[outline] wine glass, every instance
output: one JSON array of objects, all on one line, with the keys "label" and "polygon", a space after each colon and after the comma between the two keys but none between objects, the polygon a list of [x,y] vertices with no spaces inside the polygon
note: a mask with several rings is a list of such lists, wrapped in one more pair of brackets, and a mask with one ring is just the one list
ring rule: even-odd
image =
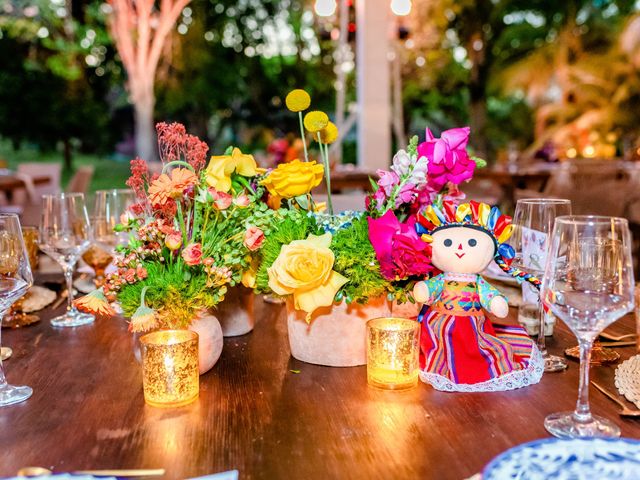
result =
[{"label": "wine glass", "polygon": [[[0,318],[4,315],[15,301],[24,295],[34,282],[23,240],[18,216],[14,214],[0,214]],[[27,386],[14,386],[7,384],[1,359],[0,362],[0,406],[11,405],[25,400],[32,395],[32,389]]]},{"label": "wine glass", "polygon": [[67,286],[67,296],[68,304],[66,313],[51,320],[52,325],[58,327],[73,327],[91,323],[95,320],[94,316],[77,310],[73,305],[73,272],[76,264],[81,255],[89,248],[92,240],[92,233],[83,193],[63,193],[55,195],[43,195],[43,208],[40,226],[40,249],[60,264],[63,270]]},{"label": "wine glass", "polygon": [[564,216],[556,219],[546,266],[541,297],[555,315],[562,319],[577,337],[580,349],[580,378],[579,397],[575,411],[552,414],[545,419],[545,427],[551,434],[563,438],[590,437],[618,437],[621,429],[608,420],[591,414],[588,395],[590,358],[594,340],[603,329],[634,308],[634,281],[631,252],[631,239],[626,219],[611,217],[587,216]]},{"label": "wine glass", "polygon": [[134,191],[126,189],[113,189],[111,190],[100,190],[95,192],[94,213],[92,217],[93,237],[93,243],[82,257],[85,262],[95,270],[95,286],[100,286],[103,280],[106,267],[111,263],[115,247],[127,243],[128,239],[128,232],[116,232],[115,228],[117,224],[127,223],[127,217],[130,213],[129,209],[136,201]]},{"label": "wine glass", "polygon": [[[544,273],[545,263],[550,245],[549,241],[556,217],[571,214],[571,200],[563,199],[540,198],[542,199],[522,199],[517,201],[513,222],[515,228],[510,243],[516,252],[513,265],[536,276],[542,280]],[[549,316],[538,300],[537,314],[540,326],[537,341],[537,346],[543,358],[545,372],[555,372],[565,370],[568,365],[564,358],[549,354],[546,347],[545,330],[545,324]]]}]

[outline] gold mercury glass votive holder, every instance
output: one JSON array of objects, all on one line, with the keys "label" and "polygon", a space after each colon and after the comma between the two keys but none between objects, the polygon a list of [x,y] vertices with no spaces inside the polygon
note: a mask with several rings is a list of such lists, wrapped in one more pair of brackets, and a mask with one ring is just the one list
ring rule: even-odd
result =
[{"label": "gold mercury glass votive holder", "polygon": [[143,387],[145,402],[155,407],[176,407],[188,404],[197,399],[199,392],[198,348],[198,334],[188,330],[162,330],[143,335],[140,339],[143,371]]},{"label": "gold mercury glass votive holder", "polygon": [[400,318],[377,318],[367,322],[367,378],[368,384],[374,387],[390,390],[404,390],[414,387],[418,384],[419,366],[419,343],[420,325],[417,321]]},{"label": "gold mercury glass votive holder", "polygon": [[31,269],[33,271],[37,270],[39,261],[39,233],[38,228],[31,226],[22,226],[22,233],[23,239],[28,256]]}]

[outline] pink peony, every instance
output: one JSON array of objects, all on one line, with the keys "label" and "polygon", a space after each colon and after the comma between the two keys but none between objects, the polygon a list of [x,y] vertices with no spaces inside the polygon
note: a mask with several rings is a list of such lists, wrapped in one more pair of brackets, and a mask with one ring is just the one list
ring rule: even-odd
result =
[{"label": "pink peony", "polygon": [[225,210],[230,207],[233,201],[233,197],[229,194],[224,192],[219,191],[215,191],[213,195],[214,199],[214,204],[217,209],[221,210]]},{"label": "pink peony", "polygon": [[427,157],[429,161],[429,188],[439,192],[448,182],[457,185],[472,178],[476,165],[468,155],[466,148],[468,142],[470,131],[469,127],[451,129],[443,132],[440,139],[435,138],[430,130],[426,128],[426,141],[418,145],[418,155]]},{"label": "pink peony", "polygon": [[377,219],[369,218],[369,237],[375,251],[381,270],[382,276],[388,280],[403,279],[414,275],[425,276],[435,268],[431,264],[431,249],[429,245],[421,240],[415,229],[416,219],[413,215],[407,223],[400,223],[393,211],[388,211],[381,217]]},{"label": "pink peony", "polygon": [[181,255],[186,264],[190,266],[198,265],[200,263],[202,255],[202,247],[200,243],[191,243],[184,248]]},{"label": "pink peony", "polygon": [[259,249],[262,245],[265,239],[265,236],[263,231],[257,227],[253,226],[249,226],[246,231],[243,243],[249,251],[254,251]]}]

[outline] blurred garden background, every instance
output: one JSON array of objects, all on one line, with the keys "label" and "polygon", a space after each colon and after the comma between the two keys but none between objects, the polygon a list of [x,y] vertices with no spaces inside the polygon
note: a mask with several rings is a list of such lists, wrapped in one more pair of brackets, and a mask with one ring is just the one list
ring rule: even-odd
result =
[{"label": "blurred garden background", "polygon": [[[357,0],[346,0],[347,17],[340,26],[339,6],[332,0],[140,0],[136,2],[121,0],[1,0],[0,7],[0,158],[10,169],[23,162],[62,162],[64,183],[80,165],[93,165],[95,170],[90,189],[122,186],[128,172],[128,161],[139,153],[154,156],[140,144],[150,121],[178,121],[210,144],[210,154],[220,153],[232,143],[268,161],[284,156],[297,130],[297,118],[284,108],[283,98],[291,88],[304,88],[312,95],[314,108],[347,118],[357,106],[356,72]],[[509,162],[512,157],[551,160],[580,157],[637,159],[640,149],[640,1],[623,0],[375,0],[367,7],[389,10],[390,47],[386,55],[392,74],[394,148],[401,138],[423,133],[426,125],[436,132],[459,125],[472,126],[471,146],[492,164]],[[358,146],[356,128],[343,131],[341,162],[356,163]],[[152,43],[148,52],[132,51],[148,35],[165,34],[158,49]]]}]

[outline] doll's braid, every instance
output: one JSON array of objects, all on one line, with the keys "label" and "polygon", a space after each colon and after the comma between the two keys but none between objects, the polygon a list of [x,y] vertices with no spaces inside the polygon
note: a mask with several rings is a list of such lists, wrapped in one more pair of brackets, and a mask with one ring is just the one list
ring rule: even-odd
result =
[{"label": "doll's braid", "polygon": [[520,283],[525,281],[529,283],[538,290],[542,289],[541,288],[541,281],[535,276],[510,265],[504,257],[504,256],[499,253],[495,253],[494,260],[499,267],[507,274],[515,278]]}]

